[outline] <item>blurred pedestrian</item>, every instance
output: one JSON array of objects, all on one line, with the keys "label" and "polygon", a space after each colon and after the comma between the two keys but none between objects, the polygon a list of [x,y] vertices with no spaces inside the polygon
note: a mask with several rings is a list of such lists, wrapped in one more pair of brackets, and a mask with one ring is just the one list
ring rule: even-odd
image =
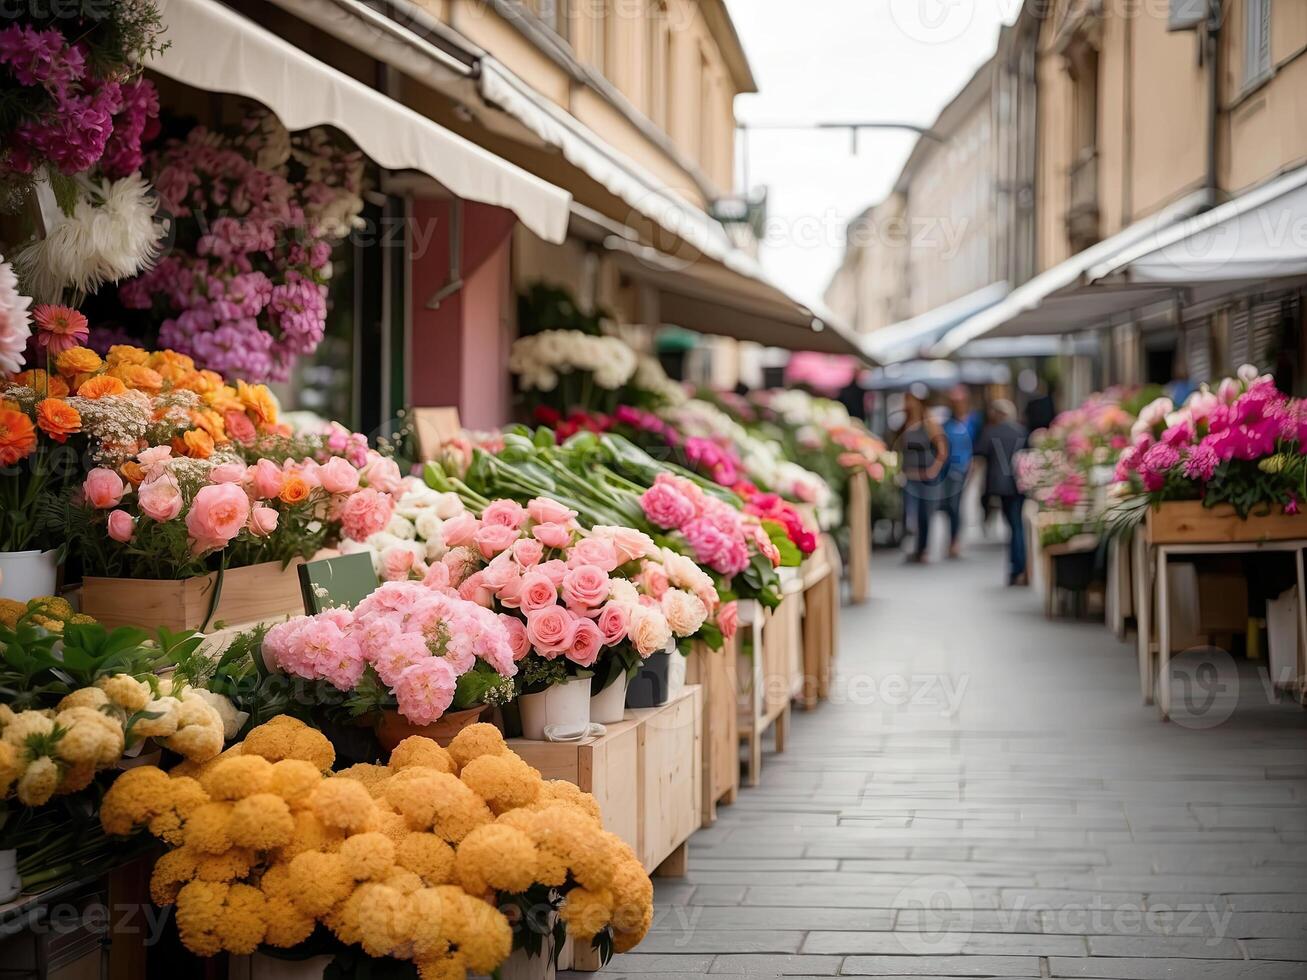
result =
[{"label": "blurred pedestrian", "polygon": [[961,553],[962,509],[964,491],[972,463],[974,448],[978,434],[976,430],[976,415],[972,412],[970,392],[966,385],[959,384],[952,389],[949,396],[951,414],[942,426],[948,443],[948,459],[941,492],[941,501],[948,518],[950,535],[949,558],[959,558]]},{"label": "blurred pedestrian", "polygon": [[976,455],[984,460],[986,468],[985,492],[999,497],[1003,517],[1011,530],[1008,553],[1010,585],[1027,585],[1025,532],[1022,517],[1024,497],[1016,483],[1013,456],[1027,445],[1028,430],[1017,421],[1016,407],[1006,399],[994,400],[991,406],[991,423],[982,433],[976,447]]},{"label": "blurred pedestrian", "polygon": [[915,384],[905,398],[905,424],[900,436],[902,470],[906,483],[905,492],[915,506],[915,538],[912,552],[906,560],[913,563],[924,563],[927,559],[930,525],[936,510],[941,481],[948,459],[948,439],[939,425],[927,412],[925,401],[929,391],[923,386]]}]

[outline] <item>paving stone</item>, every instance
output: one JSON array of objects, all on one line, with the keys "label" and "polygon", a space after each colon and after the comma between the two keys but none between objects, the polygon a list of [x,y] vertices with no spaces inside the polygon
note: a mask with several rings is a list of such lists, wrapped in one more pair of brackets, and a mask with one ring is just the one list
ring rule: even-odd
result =
[{"label": "paving stone", "polygon": [[[884,931],[895,927],[896,911],[889,909],[797,907],[698,906],[692,921],[692,927],[710,930],[751,930],[770,929],[807,931],[812,930],[843,931]],[[671,915],[665,919],[661,915],[655,919],[653,929],[658,930],[681,928],[684,922]]]},{"label": "paving stone", "polygon": [[643,953],[726,953],[733,952],[782,954],[799,952],[805,933],[798,931],[761,930],[710,930],[691,927],[683,930],[651,932],[637,948]]},{"label": "paving stone", "polygon": [[1089,951],[1092,956],[1111,957],[1186,958],[1207,959],[1242,959],[1242,952],[1234,940],[1214,937],[1196,938],[1161,935],[1145,935],[1141,936],[1092,936],[1088,938]]},{"label": "paving stone", "polygon": [[795,955],[788,956],[722,955],[715,959],[710,970],[711,974],[730,974],[754,977],[787,976],[831,976],[839,974],[843,959],[838,956]]},{"label": "paving stone", "polygon": [[845,960],[842,969],[844,975],[870,976],[957,977],[1041,977],[1039,957],[1001,956],[900,956],[853,956]]},{"label": "paving stone", "polygon": [[918,932],[866,933],[810,932],[802,948],[802,952],[851,955],[862,954],[903,955],[1007,955],[1020,956],[1083,955],[1086,951],[1085,939],[1077,936],[1053,936],[1013,933],[979,933],[970,931],[963,916],[937,930]]},{"label": "paving stone", "polygon": [[614,955],[604,971],[605,975],[612,973],[638,973],[643,974],[666,973],[705,974],[713,959],[713,955],[692,955],[652,954],[639,952]]},{"label": "paving stone", "polygon": [[1302,964],[1261,961],[1232,961],[1161,958],[1154,959],[1089,957],[1085,958],[1050,958],[1048,976],[1059,978],[1108,978],[1112,980],[1303,980]]}]

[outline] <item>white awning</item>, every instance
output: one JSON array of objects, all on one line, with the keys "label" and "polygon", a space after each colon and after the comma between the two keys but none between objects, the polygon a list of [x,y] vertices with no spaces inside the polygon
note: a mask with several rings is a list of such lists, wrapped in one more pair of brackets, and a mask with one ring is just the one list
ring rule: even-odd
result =
[{"label": "white awning", "polygon": [[946,335],[930,352],[936,357],[947,357],[968,342],[987,336],[1015,336],[1033,334],[1071,332],[1090,329],[1113,316],[1166,299],[1173,291],[1166,287],[1143,290],[1118,290],[1107,296],[1102,289],[1086,289],[1086,272],[1141,242],[1156,240],[1157,235],[1196,213],[1211,201],[1208,191],[1198,191],[1059,263],[1013,290],[1006,299],[964,321]]},{"label": "white awning", "polygon": [[1207,212],[1174,225],[1088,269],[1087,280],[1177,284],[1254,281],[1307,274],[1307,166],[1300,167]]},{"label": "white awning", "polygon": [[999,302],[1010,292],[1007,282],[997,282],[919,315],[876,330],[862,340],[863,350],[872,358],[885,364],[908,361],[917,359],[957,325]]},{"label": "white awning", "polygon": [[214,0],[159,0],[168,47],[148,63],[149,68],[192,87],[248,97],[268,106],[291,131],[329,124],[346,134],[379,166],[392,170],[415,170],[429,176],[459,198],[509,209],[533,232],[551,243],[566,239],[571,194],[540,179],[324,63]]}]

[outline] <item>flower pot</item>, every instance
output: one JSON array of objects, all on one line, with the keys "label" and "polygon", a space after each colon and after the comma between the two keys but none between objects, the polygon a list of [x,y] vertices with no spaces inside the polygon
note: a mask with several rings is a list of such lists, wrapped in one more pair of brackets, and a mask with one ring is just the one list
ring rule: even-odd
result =
[{"label": "flower pot", "polygon": [[665,650],[653,654],[647,658],[630,682],[626,701],[627,707],[635,709],[659,707],[666,703],[670,695],[669,678],[672,655]]},{"label": "flower pot", "polygon": [[578,732],[590,724],[590,697],[592,678],[588,676],[571,679],[562,684],[553,686],[540,693],[523,695],[519,700],[524,738],[535,740],[546,740],[547,730],[556,728],[561,732]]},{"label": "flower pot", "polygon": [[429,725],[415,725],[396,710],[387,709],[381,712],[376,721],[376,732],[378,740],[387,752],[391,751],[404,739],[413,736],[430,738],[445,748],[459,732],[480,720],[485,710],[484,704],[460,711],[447,712],[435,722]]},{"label": "flower pot", "polygon": [[297,567],[304,563],[299,558],[284,567],[277,561],[224,570],[220,578],[217,572],[181,580],[164,580],[88,577],[83,580],[81,609],[108,628],[128,626],[176,631],[212,629],[216,624],[238,625],[275,621],[305,612]]},{"label": "flower pot", "polygon": [[58,567],[56,550],[42,551],[33,550],[18,552],[0,552],[0,597],[25,602],[34,598],[54,595],[57,587]]},{"label": "flower pot", "polygon": [[630,679],[630,675],[625,671],[621,671],[616,678],[601,691],[592,695],[590,706],[590,721],[601,724],[615,724],[624,720],[627,693]]},{"label": "flower pot", "polygon": [[17,868],[17,849],[0,850],[0,903],[7,902],[18,896],[21,891],[21,880]]},{"label": "flower pot", "polygon": [[682,692],[687,682],[687,657],[681,654],[678,648],[673,645],[669,648],[668,691],[668,701],[674,698]]}]

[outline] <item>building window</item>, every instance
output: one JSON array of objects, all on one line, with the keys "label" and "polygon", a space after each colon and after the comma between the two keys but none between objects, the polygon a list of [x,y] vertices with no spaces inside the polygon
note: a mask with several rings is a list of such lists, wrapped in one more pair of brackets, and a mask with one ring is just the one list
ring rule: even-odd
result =
[{"label": "building window", "polygon": [[653,0],[648,9],[648,35],[649,41],[647,91],[647,105],[649,117],[654,124],[666,131],[668,124],[668,107],[670,76],[670,31],[666,0]]},{"label": "building window", "polygon": [[1246,87],[1261,81],[1271,73],[1271,0],[1245,0],[1245,16],[1244,61],[1243,82]]}]

